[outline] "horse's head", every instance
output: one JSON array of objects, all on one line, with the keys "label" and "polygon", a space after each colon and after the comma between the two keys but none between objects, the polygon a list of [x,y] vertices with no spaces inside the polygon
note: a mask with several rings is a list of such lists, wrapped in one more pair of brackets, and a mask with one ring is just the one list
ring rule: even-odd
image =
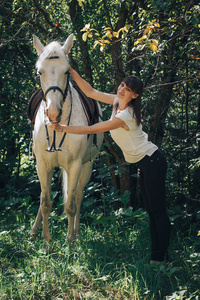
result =
[{"label": "horse's head", "polygon": [[67,91],[67,85],[69,73],[69,64],[66,56],[69,52],[73,44],[73,34],[71,34],[62,46],[57,42],[53,42],[48,45],[44,47],[38,38],[34,34],[33,39],[33,43],[36,50],[39,56],[38,60],[36,64],[37,72],[40,77],[41,86],[44,93],[44,97],[46,101],[46,115],[49,117],[50,121],[55,123],[59,122],[61,117],[62,111],[62,104],[65,99]]}]

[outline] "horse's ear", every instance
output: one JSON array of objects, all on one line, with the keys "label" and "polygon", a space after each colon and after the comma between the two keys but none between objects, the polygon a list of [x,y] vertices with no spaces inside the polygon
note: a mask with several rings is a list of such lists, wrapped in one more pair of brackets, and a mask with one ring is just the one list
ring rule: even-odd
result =
[{"label": "horse's ear", "polygon": [[33,43],[34,47],[37,51],[38,55],[39,55],[43,52],[44,48],[44,47],[37,36],[33,35]]},{"label": "horse's ear", "polygon": [[71,49],[73,45],[73,34],[71,34],[67,39],[62,47],[62,49],[63,49],[65,54],[68,54]]}]

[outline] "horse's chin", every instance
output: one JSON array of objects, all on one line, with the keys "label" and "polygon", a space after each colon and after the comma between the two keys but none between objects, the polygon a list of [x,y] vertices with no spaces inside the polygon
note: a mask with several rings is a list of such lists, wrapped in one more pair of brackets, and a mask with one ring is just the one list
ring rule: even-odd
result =
[{"label": "horse's chin", "polygon": [[49,118],[49,120],[52,124],[56,124],[60,123],[61,118],[57,118],[56,120],[53,120]]},{"label": "horse's chin", "polygon": [[54,121],[50,120],[50,121],[52,124],[56,124],[60,123],[60,119],[57,121],[58,120]]}]

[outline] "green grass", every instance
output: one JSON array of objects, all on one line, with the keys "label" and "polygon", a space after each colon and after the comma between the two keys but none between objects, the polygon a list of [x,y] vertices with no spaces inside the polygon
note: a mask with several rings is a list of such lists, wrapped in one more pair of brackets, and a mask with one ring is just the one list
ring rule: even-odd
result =
[{"label": "green grass", "polygon": [[163,266],[152,267],[149,263],[149,251],[150,245],[147,215],[141,210],[132,214],[132,219],[130,213],[112,215],[105,219],[97,217],[90,225],[82,224],[81,238],[75,242],[73,246],[69,246],[66,241],[67,227],[66,217],[58,217],[52,212],[50,219],[51,240],[49,253],[47,251],[40,232],[36,241],[32,241],[30,237],[30,230],[33,217],[26,216],[19,211],[13,212],[9,210],[1,214],[0,229],[0,299],[58,299],[120,299],[153,299],[157,300],[162,299],[199,299],[200,289],[200,264],[199,237],[194,233],[198,231],[194,227],[187,236],[182,236],[181,232],[177,232],[173,229],[170,251],[172,261]]}]

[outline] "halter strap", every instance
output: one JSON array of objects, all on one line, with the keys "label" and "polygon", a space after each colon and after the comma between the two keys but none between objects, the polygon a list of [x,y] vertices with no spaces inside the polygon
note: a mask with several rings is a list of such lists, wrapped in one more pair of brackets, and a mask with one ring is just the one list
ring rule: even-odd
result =
[{"label": "halter strap", "polygon": [[[69,95],[71,107],[70,109],[70,113],[69,113],[67,126],[69,126],[71,118],[72,110],[72,93],[70,87],[69,89],[69,94],[71,95]],[[63,135],[63,136],[59,145],[56,149],[56,151],[63,151],[60,149],[64,141],[66,136],[66,131]]]},{"label": "halter strap", "polygon": [[43,99],[46,103],[46,97],[49,91],[53,90],[55,92],[57,90],[61,93],[63,98],[63,102],[64,102],[68,92],[69,82],[70,72],[69,70],[66,72],[67,76],[67,80],[66,87],[64,93],[63,90],[58,86],[51,86],[46,90],[44,94],[44,99]]},{"label": "halter strap", "polygon": [[46,102],[46,96],[50,90],[54,90],[54,92],[57,90],[61,93],[64,98],[64,94],[61,88],[57,86],[51,86],[45,91],[44,98]]},{"label": "halter strap", "polygon": [[[47,89],[44,95],[44,99],[46,102],[46,97],[47,93],[51,90],[59,90],[61,93],[63,97],[63,102],[64,102],[66,97],[69,89],[70,107],[70,112],[68,118],[68,122],[67,127],[70,123],[72,110],[72,93],[70,88],[69,83],[70,72],[68,70],[67,75],[68,75],[67,80],[66,87],[64,93],[63,92],[58,86],[52,86]],[[47,141],[47,147],[46,152],[63,151],[60,149],[65,139],[66,135],[66,133],[65,132],[62,138],[58,147],[56,148],[55,142],[56,138],[56,131],[54,131],[52,145],[50,146],[49,136],[48,131],[47,125],[45,124],[46,135]]]}]

